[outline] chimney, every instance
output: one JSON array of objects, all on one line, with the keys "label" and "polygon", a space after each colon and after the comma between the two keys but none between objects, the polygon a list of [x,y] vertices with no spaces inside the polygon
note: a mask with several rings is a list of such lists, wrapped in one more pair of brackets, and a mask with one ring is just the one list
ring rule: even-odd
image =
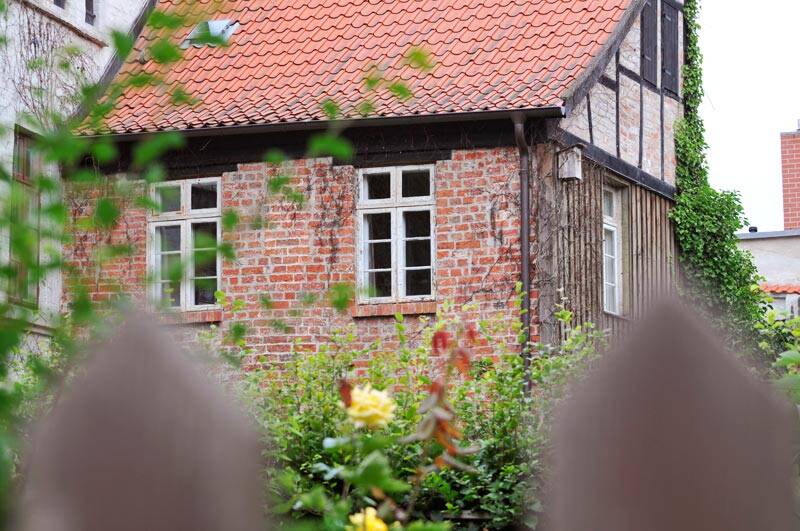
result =
[{"label": "chimney", "polygon": [[800,229],[800,120],[798,120],[798,131],[781,133],[781,150],[782,172],[783,196],[784,230]]}]

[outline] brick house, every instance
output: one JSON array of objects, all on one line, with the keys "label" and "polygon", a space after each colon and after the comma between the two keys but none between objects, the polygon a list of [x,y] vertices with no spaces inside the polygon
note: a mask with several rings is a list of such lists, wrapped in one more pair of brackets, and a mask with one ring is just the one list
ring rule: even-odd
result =
[{"label": "brick house", "polygon": [[[112,239],[132,244],[137,252],[98,271],[91,270],[92,234],[76,232],[75,244],[66,249],[67,260],[85,272],[96,301],[123,290],[141,299],[167,300],[186,329],[242,321],[247,325],[247,346],[277,358],[290,352],[294,338],[312,344],[338,327],[353,324],[364,341],[394,336],[393,315],[430,315],[445,301],[473,303],[464,316],[513,315],[516,282],[525,286],[531,339],[554,342],[560,334],[552,312],[563,293],[579,320],[590,320],[616,332],[639,315],[655,295],[673,285],[676,249],[668,214],[675,195],[674,123],[681,116],[682,5],[674,0],[581,0],[426,2],[273,2],[226,0],[208,18],[228,41],[228,47],[188,46],[186,57],[169,73],[202,102],[193,107],[171,108],[166,95],[151,87],[129,91],[107,122],[123,156],[106,174],[140,183],[129,167],[131,143],[159,131],[182,131],[188,144],[163,160],[169,177],[150,191],[163,208],[157,215],[130,205]],[[376,111],[368,118],[352,118],[343,134],[355,147],[354,159],[303,158],[309,137],[330,125],[319,105],[330,97],[348,114],[368,95]],[[176,284],[169,281],[162,269],[180,258],[190,261],[198,242],[229,242],[236,250],[236,260],[209,259]],[[305,294],[321,295],[339,281],[363,288],[346,316],[320,304],[297,315],[293,310]],[[404,102],[384,90],[368,93],[361,80],[372,64],[384,66],[388,77],[402,77],[415,96]],[[307,197],[303,207],[270,198],[267,182],[281,172]],[[436,64],[429,74],[410,69],[401,60],[412,45],[427,49]],[[246,302],[237,312],[215,305],[216,289]],[[220,217],[229,208],[237,210],[243,222],[233,231],[222,231]],[[268,148],[280,148],[291,159],[278,165],[262,161]],[[155,68],[136,51],[123,72]],[[285,332],[270,326],[277,319],[291,327]],[[160,2],[168,10],[181,2]]]}]

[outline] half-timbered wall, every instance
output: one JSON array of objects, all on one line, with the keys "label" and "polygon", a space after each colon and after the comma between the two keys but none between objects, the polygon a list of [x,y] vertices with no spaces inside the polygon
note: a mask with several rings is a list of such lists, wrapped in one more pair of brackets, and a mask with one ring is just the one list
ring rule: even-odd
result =
[{"label": "half-timbered wall", "polygon": [[[557,281],[569,308],[575,312],[575,323],[591,321],[613,333],[621,331],[631,321],[641,316],[651,302],[674,286],[673,280],[676,273],[676,245],[668,213],[673,201],[636,184],[628,183],[602,166],[590,161],[583,161],[584,180],[555,181],[555,199],[560,214],[555,235],[554,269]],[[603,242],[602,193],[604,184],[619,189],[622,201],[622,309],[620,317],[605,312],[603,306]]]},{"label": "half-timbered wall", "polygon": [[[635,21],[597,80],[585,96],[575,103],[575,107],[560,124],[561,129],[619,159],[671,185],[675,185],[675,168],[674,129],[676,121],[682,116],[680,73],[683,55],[683,17],[680,2],[673,0],[646,0],[642,14]],[[643,25],[649,20],[656,33],[642,32]],[[667,42],[675,42],[677,31],[677,47],[669,46]],[[642,50],[656,50],[652,57]]]}]

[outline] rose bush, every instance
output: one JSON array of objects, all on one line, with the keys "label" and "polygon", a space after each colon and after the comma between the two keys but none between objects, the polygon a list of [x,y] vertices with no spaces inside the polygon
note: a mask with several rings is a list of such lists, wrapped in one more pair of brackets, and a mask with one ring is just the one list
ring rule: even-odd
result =
[{"label": "rose bush", "polygon": [[[570,327],[565,343],[557,349],[535,346],[532,367],[533,391],[526,394],[523,365],[517,345],[496,340],[520,329],[519,323],[493,317],[476,323],[463,323],[458,316],[473,310],[445,304],[434,320],[422,319],[419,341],[413,347],[406,334],[406,322],[398,316],[396,326],[399,349],[387,353],[378,343],[361,348],[352,328],[334,332],[329,341],[312,350],[298,347],[288,361],[276,366],[263,363],[247,373],[242,388],[248,407],[264,431],[267,453],[266,479],[270,497],[270,511],[288,517],[283,525],[304,526],[308,529],[342,529],[370,521],[374,525],[406,525],[405,529],[428,529],[439,521],[436,528],[503,529],[513,526],[535,528],[539,506],[537,491],[542,473],[549,414],[567,378],[592,357],[602,334],[589,325]],[[491,354],[476,359],[469,350],[475,340],[491,348]],[[573,319],[564,309],[558,314],[566,325]],[[444,369],[439,363],[443,356],[450,361]]]}]

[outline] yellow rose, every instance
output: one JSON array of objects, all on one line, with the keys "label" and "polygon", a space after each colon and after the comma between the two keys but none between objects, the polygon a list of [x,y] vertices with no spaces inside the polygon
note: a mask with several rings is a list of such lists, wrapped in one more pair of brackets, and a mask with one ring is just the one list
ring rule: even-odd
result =
[{"label": "yellow rose", "polygon": [[389,528],[385,522],[377,516],[377,512],[375,508],[370,507],[361,512],[351,515],[349,518],[352,525],[346,527],[347,531],[388,531]]},{"label": "yellow rose", "polygon": [[347,408],[348,415],[356,427],[367,427],[371,428],[384,427],[392,420],[396,406],[394,402],[387,392],[373,389],[368,383],[366,386],[353,388],[351,394],[350,404]]}]

